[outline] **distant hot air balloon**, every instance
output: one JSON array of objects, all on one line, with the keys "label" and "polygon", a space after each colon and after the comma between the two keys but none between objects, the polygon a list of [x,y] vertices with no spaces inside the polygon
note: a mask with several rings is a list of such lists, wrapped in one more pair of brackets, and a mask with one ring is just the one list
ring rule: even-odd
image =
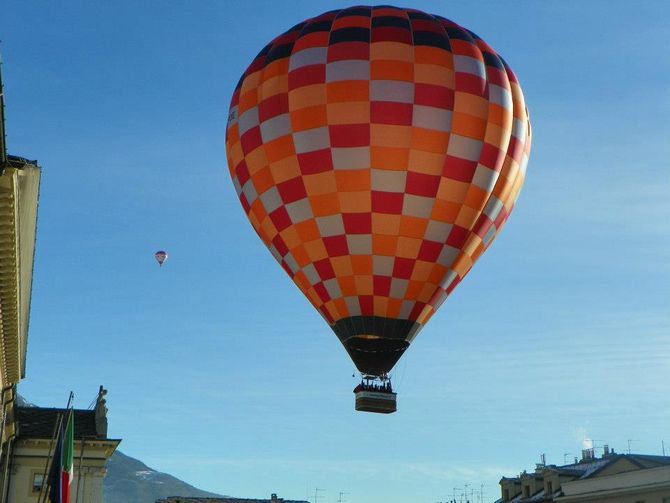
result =
[{"label": "distant hot air balloon", "polygon": [[168,253],[164,251],[160,250],[162,251],[157,251],[155,254],[155,258],[161,268],[163,264],[168,258]]},{"label": "distant hot air balloon", "polygon": [[[528,115],[518,80],[502,58],[474,33],[444,18],[415,10],[385,6],[336,9],[298,24],[265,46],[242,76],[232,97],[226,136],[227,157],[232,180],[247,217],[270,252],[330,326],[364,376],[382,378],[381,386],[364,382],[357,389],[357,409],[387,412],[395,411],[395,396],[384,379],[411,342],[498,234],[512,210],[524,180],[532,136]],[[386,405],[376,395],[389,395]]]}]

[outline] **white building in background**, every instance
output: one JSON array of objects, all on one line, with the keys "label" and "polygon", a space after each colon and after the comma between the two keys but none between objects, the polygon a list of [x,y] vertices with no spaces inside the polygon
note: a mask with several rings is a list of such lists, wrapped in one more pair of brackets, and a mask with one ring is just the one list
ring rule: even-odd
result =
[{"label": "white building in background", "polygon": [[632,454],[616,454],[605,445],[603,457],[599,458],[594,455],[593,449],[583,450],[581,460],[575,459],[574,463],[562,466],[538,464],[533,472],[523,472],[517,477],[504,477],[500,480],[501,496],[496,503],[540,503],[545,502],[568,503],[670,503],[670,456],[663,456]]}]

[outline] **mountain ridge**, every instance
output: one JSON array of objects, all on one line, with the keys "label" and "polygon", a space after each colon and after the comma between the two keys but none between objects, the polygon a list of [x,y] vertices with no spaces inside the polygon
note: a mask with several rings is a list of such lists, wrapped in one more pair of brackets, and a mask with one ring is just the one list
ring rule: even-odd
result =
[{"label": "mountain ridge", "polygon": [[138,459],[128,456],[117,449],[107,463],[107,474],[103,483],[103,499],[105,503],[155,503],[156,500],[170,496],[199,497],[225,497],[225,496],[199,489],[169,474],[152,469]]}]

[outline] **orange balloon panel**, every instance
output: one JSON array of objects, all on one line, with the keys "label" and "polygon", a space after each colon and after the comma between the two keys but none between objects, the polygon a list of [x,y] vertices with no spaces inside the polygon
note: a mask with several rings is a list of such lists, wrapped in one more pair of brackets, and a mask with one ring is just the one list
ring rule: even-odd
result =
[{"label": "orange balloon panel", "polygon": [[522,92],[512,71],[488,45],[471,32],[446,19],[415,10],[386,7],[357,7],[332,11],[300,23],[265,46],[242,76],[231,101],[226,141],[229,168],[239,199],[256,232],[291,278],[332,327],[361,371],[378,375],[390,370],[415,336],[494,239],[511,212],[522,186],[530,147],[530,126]]}]

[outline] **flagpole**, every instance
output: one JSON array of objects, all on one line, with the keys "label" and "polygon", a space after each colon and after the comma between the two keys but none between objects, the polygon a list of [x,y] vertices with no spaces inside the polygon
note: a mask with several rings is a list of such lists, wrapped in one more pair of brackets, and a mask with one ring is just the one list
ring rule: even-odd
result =
[{"label": "flagpole", "polygon": [[[65,430],[63,430],[63,443],[62,447],[63,451],[61,455],[61,490],[58,503],[71,503],[71,488],[74,472],[73,453],[74,455],[74,417],[73,404],[74,394],[71,390],[68,400],[67,413],[68,415]],[[68,473],[66,487],[63,486],[64,471]]]},{"label": "flagpole", "polygon": [[71,408],[74,397],[74,394],[71,390],[70,392],[66,408],[66,410],[69,410]]},{"label": "flagpole", "polygon": [[48,484],[48,481],[46,475],[49,469],[50,463],[52,457],[52,453],[53,445],[60,430],[62,423],[63,414],[59,412],[57,419],[51,441],[47,458],[45,464],[44,472],[43,473],[42,484],[38,498],[38,503],[42,503],[43,499],[43,493],[45,493],[45,489]]},{"label": "flagpole", "polygon": [[[54,432],[51,441],[47,458],[45,465],[45,469],[43,473],[42,485],[38,499],[38,503],[46,503],[46,498],[48,494],[47,488],[50,488],[50,482],[47,478],[47,474],[49,471],[50,465],[53,464],[53,456],[54,452],[52,450],[57,437],[60,437],[60,434],[62,427],[64,413],[59,413],[57,419]],[[74,393],[70,391],[67,402],[66,409],[70,414],[72,413],[71,408],[74,397]]]}]

